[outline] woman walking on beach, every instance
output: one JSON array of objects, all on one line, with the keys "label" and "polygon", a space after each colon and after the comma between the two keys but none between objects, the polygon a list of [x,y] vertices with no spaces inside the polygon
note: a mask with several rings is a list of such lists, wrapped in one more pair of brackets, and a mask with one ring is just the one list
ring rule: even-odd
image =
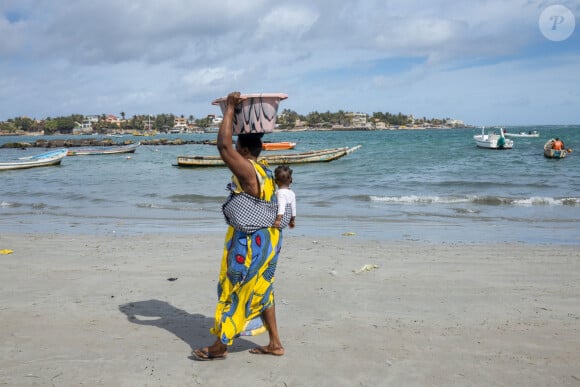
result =
[{"label": "woman walking on beach", "polygon": [[[224,359],[227,355],[228,345],[232,344],[235,337],[247,335],[256,335],[268,331],[269,335],[269,345],[253,348],[250,352],[256,354],[284,355],[284,350],[277,329],[275,312],[273,287],[275,270],[282,243],[282,233],[278,228],[266,227],[249,234],[228,226],[219,276],[218,293],[218,303],[216,308],[214,325],[210,332],[217,336],[214,343],[208,347],[196,349],[191,353],[201,360]],[[232,136],[234,109],[242,100],[238,91],[228,94],[226,111],[218,133],[217,144],[221,157],[233,174],[231,185],[236,192],[242,192],[267,201],[272,201],[275,197],[275,186],[272,173],[265,165],[258,163],[257,159],[262,149],[261,134],[240,134],[234,148]]]}]

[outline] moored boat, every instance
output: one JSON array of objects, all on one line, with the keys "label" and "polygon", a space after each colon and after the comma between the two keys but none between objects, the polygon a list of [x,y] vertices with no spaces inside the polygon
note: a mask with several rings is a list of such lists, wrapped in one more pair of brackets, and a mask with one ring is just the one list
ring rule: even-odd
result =
[{"label": "moored boat", "polygon": [[30,156],[24,157],[19,158],[15,160],[0,162],[0,170],[7,170],[24,169],[38,167],[57,165],[61,163],[62,159],[67,156],[67,149],[58,149]]},{"label": "moored boat", "polygon": [[535,130],[526,132],[521,131],[517,133],[514,133],[508,132],[504,130],[503,132],[504,136],[508,137],[527,138],[538,138],[539,136],[539,132]]},{"label": "moored boat", "polygon": [[294,149],[297,143],[293,142],[264,142],[262,145],[262,149],[270,151],[271,150],[285,150]]},{"label": "moored boat", "polygon": [[68,148],[68,156],[93,155],[117,154],[122,153],[134,153],[141,144],[139,142],[125,145],[103,146],[86,147],[72,148]]},{"label": "moored boat", "polygon": [[[329,162],[343,157],[353,152],[361,147],[361,144],[353,147],[334,148],[297,153],[275,154],[270,154],[259,157],[259,160],[264,160],[269,164],[297,164],[321,162]],[[177,157],[177,162],[176,166],[183,167],[203,167],[226,166],[221,157],[217,156],[181,156]]]},{"label": "moored boat", "polygon": [[473,136],[477,146],[482,148],[491,149],[511,149],[513,146],[513,140],[508,139],[504,137],[503,129],[499,129],[499,134],[492,132],[485,133],[485,128],[482,128],[481,134]]},{"label": "moored boat", "polygon": [[555,141],[554,137],[545,143],[544,148],[544,157],[549,158],[565,158],[568,152],[568,150],[564,149],[553,149],[553,144]]}]

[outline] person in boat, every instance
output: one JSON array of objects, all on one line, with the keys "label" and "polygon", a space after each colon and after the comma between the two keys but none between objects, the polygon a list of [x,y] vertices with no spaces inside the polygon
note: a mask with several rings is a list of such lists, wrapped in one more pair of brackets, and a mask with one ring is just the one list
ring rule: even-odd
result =
[{"label": "person in boat", "polygon": [[275,170],[274,174],[275,178],[275,182],[278,188],[276,192],[278,207],[277,217],[274,223],[273,227],[280,228],[281,222],[287,206],[289,203],[292,212],[290,222],[288,226],[291,228],[295,228],[296,208],[296,200],[295,193],[291,190],[290,186],[293,181],[292,176],[293,171],[288,165],[280,165]]},{"label": "person in boat", "polygon": [[557,150],[563,150],[564,148],[564,143],[558,138],[556,138],[552,143],[552,149]]},{"label": "person in boat", "polygon": [[[192,354],[199,360],[224,359],[228,353],[228,346],[232,345],[235,338],[242,336],[256,335],[267,331],[269,335],[268,345],[252,348],[249,353],[258,354],[283,355],[285,351],[279,336],[276,319],[273,287],[275,270],[282,245],[282,232],[278,228],[266,227],[251,233],[245,233],[229,225],[226,233],[217,290],[218,298],[214,319],[214,324],[210,331],[216,338],[213,344],[206,347],[193,350]],[[236,190],[267,201],[275,201],[275,184],[273,174],[267,166],[257,161],[262,149],[261,133],[239,134],[234,147],[232,136],[234,109],[242,100],[238,91],[228,94],[226,102],[226,110],[217,136],[217,146],[222,159],[233,174],[231,186]]]}]

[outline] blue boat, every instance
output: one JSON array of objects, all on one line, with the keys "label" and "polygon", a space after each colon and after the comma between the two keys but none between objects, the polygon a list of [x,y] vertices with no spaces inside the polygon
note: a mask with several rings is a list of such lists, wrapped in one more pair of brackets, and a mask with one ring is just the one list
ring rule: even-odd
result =
[{"label": "blue boat", "polygon": [[23,169],[46,166],[59,165],[63,158],[67,156],[67,149],[62,148],[30,156],[24,157],[9,161],[0,161],[0,170],[8,170]]}]

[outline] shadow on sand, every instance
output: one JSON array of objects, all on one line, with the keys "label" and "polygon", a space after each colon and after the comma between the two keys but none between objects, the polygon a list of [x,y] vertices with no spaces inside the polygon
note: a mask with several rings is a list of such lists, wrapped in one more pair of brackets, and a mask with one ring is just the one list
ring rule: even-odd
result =
[{"label": "shadow on sand", "polygon": [[[148,300],[127,303],[119,306],[119,310],[127,316],[129,322],[140,325],[152,326],[167,330],[188,344],[192,350],[196,348],[204,347],[209,345],[215,341],[215,337],[208,331],[213,325],[213,317],[208,317],[201,314],[191,314],[183,310],[177,308],[164,301],[156,300]],[[255,344],[242,338],[237,338],[232,346],[228,348],[228,352],[236,352],[248,350],[256,346]]]}]

